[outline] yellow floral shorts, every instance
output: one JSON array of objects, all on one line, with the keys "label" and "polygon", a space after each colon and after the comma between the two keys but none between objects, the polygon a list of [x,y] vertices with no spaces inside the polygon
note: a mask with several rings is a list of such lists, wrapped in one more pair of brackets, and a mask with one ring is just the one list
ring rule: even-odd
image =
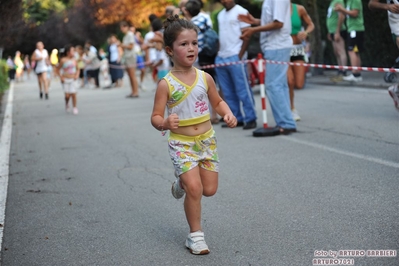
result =
[{"label": "yellow floral shorts", "polygon": [[214,130],[212,129],[205,133],[197,136],[188,136],[177,134],[170,132],[168,143],[169,145],[169,153],[176,172],[179,176],[184,173],[198,166],[210,171],[217,172],[219,171],[219,160],[217,150],[217,142]]}]

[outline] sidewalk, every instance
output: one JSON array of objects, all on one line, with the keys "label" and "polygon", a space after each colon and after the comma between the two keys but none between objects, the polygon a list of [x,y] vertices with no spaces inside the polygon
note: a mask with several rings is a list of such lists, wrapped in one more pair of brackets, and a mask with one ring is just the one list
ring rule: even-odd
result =
[{"label": "sidewalk", "polygon": [[323,75],[318,75],[307,77],[306,82],[310,84],[330,85],[343,86],[347,87],[350,86],[358,87],[373,88],[377,88],[385,89],[394,84],[395,83],[386,83],[384,79],[385,73],[379,72],[371,72],[363,71],[362,73],[363,81],[359,82],[350,82],[344,81],[336,83],[331,81],[330,78],[337,74],[336,70],[324,70]]}]

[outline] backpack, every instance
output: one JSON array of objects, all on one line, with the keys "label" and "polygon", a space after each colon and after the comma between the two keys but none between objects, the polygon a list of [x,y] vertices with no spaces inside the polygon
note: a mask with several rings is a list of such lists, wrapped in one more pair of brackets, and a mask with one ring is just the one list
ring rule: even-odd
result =
[{"label": "backpack", "polygon": [[215,56],[218,51],[219,39],[218,34],[211,27],[207,26],[207,28],[201,31],[204,36],[204,40],[203,38],[204,43],[202,47],[202,50],[200,54],[208,57],[212,57]]}]

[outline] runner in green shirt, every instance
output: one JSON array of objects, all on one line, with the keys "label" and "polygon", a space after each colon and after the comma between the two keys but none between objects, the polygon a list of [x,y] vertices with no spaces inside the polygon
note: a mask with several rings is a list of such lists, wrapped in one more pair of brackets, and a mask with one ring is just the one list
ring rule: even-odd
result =
[{"label": "runner in green shirt", "polygon": [[[361,67],[361,61],[360,54],[364,49],[364,32],[365,30],[363,16],[363,6],[361,0],[346,0],[346,10],[343,6],[337,5],[335,8],[335,10],[340,12],[347,16],[347,20],[348,34],[347,44],[348,52],[352,66]],[[359,70],[353,70],[351,75],[343,77],[344,80],[357,82],[362,80],[361,74]]]}]

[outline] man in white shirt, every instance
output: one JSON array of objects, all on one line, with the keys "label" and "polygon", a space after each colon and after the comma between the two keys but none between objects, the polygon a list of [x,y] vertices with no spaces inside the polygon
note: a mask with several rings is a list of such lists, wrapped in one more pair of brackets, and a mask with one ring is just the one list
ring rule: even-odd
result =
[{"label": "man in white shirt", "polygon": [[[244,129],[248,129],[255,128],[257,119],[254,99],[252,90],[249,84],[246,64],[233,64],[228,66],[218,67],[215,69],[219,83],[225,99],[231,110],[238,121],[237,126],[244,126]],[[219,42],[220,46],[219,51],[215,60],[215,64],[235,63],[243,59],[249,43],[249,39],[241,40],[240,37],[244,28],[250,27],[250,24],[238,21],[238,14],[246,14],[249,12],[239,5],[236,4],[234,0],[221,0],[222,5],[225,7],[218,15],[219,35]],[[241,102],[244,114],[241,112]],[[222,127],[226,126],[225,123]]]},{"label": "man in white shirt", "polygon": [[[290,53],[292,46],[292,39],[290,35],[291,31],[291,15],[290,0],[264,0],[262,8],[262,12],[261,19],[255,19],[249,13],[245,16],[240,16],[240,20],[258,26],[245,29],[241,37],[245,40],[249,40],[250,36],[256,32],[260,32],[260,44],[266,60],[270,60],[289,63],[290,59]],[[271,64],[269,62],[266,66],[266,73],[265,82],[268,99],[270,103],[274,118],[281,134],[288,134],[292,132],[296,132],[296,124],[293,119],[290,106],[289,91],[287,81],[287,76],[288,64]]]},{"label": "man in white shirt", "polygon": [[[368,5],[370,9],[374,9],[387,10],[388,14],[388,20],[392,35],[393,39],[399,49],[399,0],[386,0],[386,3],[382,3],[378,0],[370,0]],[[388,91],[394,102],[395,107],[399,112],[399,84],[396,84],[389,87]],[[399,57],[397,57],[394,67],[398,67],[399,63]]]}]

